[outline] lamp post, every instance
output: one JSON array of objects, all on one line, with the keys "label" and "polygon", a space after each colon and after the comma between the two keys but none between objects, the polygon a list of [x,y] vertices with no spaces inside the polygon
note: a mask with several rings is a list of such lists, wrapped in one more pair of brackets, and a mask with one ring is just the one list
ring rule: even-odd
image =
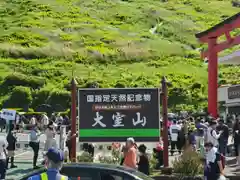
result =
[{"label": "lamp post", "polygon": [[71,142],[72,146],[71,153],[71,161],[74,162],[76,161],[76,135],[75,137],[76,131],[76,124],[77,108],[76,110],[77,106],[77,83],[74,77],[73,76],[71,83],[71,133],[72,137]]},{"label": "lamp post", "polygon": [[161,81],[162,89],[162,108],[163,126],[163,135],[164,151],[163,153],[164,167],[168,167],[169,165],[169,160],[168,143],[169,145],[168,138],[168,85],[170,85],[170,84],[167,80],[165,76],[163,76]]}]

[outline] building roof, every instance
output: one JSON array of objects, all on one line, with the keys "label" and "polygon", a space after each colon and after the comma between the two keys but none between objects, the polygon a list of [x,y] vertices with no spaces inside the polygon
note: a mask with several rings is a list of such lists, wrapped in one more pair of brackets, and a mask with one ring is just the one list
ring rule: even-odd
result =
[{"label": "building roof", "polygon": [[223,64],[229,64],[229,65],[231,64],[236,65],[240,65],[240,51],[235,51],[237,52],[234,52],[228,55],[218,58],[218,63]]},{"label": "building roof", "polygon": [[230,17],[216,25],[202,32],[195,34],[195,37],[199,39],[207,35],[209,35],[209,33],[215,32],[217,30],[227,24],[231,24],[232,23],[240,17],[240,13],[238,13]]}]

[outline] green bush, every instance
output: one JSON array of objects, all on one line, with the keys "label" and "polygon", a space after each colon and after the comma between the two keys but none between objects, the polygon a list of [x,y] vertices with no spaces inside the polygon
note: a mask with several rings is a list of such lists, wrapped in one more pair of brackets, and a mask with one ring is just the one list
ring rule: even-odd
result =
[{"label": "green bush", "polygon": [[45,84],[45,80],[42,78],[31,76],[24,75],[19,73],[14,73],[12,74],[7,76],[4,80],[3,85],[8,86],[24,86],[29,87],[35,89],[40,88]]},{"label": "green bush", "polygon": [[62,90],[54,90],[50,93],[47,103],[53,106],[58,104],[62,106],[64,109],[68,109],[69,108],[71,104],[70,105],[71,99],[70,92]]},{"label": "green bush", "polygon": [[158,162],[156,158],[155,159],[156,155],[154,154],[155,153],[151,154],[149,158],[150,168],[150,173],[152,173],[156,168]]},{"label": "green bush", "polygon": [[30,88],[21,86],[16,86],[12,91],[8,99],[6,99],[4,103],[3,103],[5,107],[10,107],[21,108],[26,109],[26,107],[29,107],[32,101],[32,97]]},{"label": "green bush", "polygon": [[180,178],[184,178],[182,177],[189,176],[194,177],[200,175],[204,174],[203,173],[204,167],[203,169],[203,164],[201,156],[196,152],[190,150],[186,150],[180,157],[176,158],[173,162],[173,169],[174,173],[176,173],[179,177]]},{"label": "green bush", "polygon": [[87,152],[84,152],[78,155],[77,156],[77,162],[93,162],[93,158],[92,155]]},{"label": "green bush", "polygon": [[111,155],[109,156],[100,156],[98,160],[99,160],[100,163],[113,164],[120,164],[121,157],[121,153],[120,149],[115,149],[113,148],[111,152]]}]

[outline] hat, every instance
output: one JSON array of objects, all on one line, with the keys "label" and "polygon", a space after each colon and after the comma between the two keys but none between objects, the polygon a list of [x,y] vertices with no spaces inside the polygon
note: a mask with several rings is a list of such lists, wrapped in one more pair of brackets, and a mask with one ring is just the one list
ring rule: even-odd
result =
[{"label": "hat", "polygon": [[128,139],[127,137],[127,142],[130,142],[134,144],[135,142],[134,138],[130,137]]},{"label": "hat", "polygon": [[64,159],[64,155],[62,151],[58,149],[50,148],[45,155],[47,156],[49,160],[53,161],[55,163],[62,162]]}]

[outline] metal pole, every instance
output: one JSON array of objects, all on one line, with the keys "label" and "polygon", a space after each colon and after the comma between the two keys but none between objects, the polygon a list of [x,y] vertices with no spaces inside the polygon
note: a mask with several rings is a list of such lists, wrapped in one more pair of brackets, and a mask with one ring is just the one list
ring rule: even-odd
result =
[{"label": "metal pole", "polygon": [[73,136],[74,135],[76,134],[76,122],[77,110],[76,112],[77,104],[77,84],[75,79],[73,78],[72,77],[71,86],[71,132],[73,137],[71,140],[72,145],[71,154],[71,160],[72,162],[76,162],[76,136]]},{"label": "metal pole", "polygon": [[161,85],[162,83],[162,108],[163,124],[163,138],[164,148],[163,157],[164,163],[164,167],[168,167],[169,165],[169,160],[168,143],[169,145],[168,138],[168,118],[167,114],[168,112],[167,107],[168,109],[167,95],[168,97],[167,81],[164,75],[162,78]]},{"label": "metal pole", "polygon": [[209,114],[215,118],[217,118],[218,112],[217,96],[218,92],[218,56],[216,50],[214,49],[216,45],[217,41],[217,38],[210,38],[208,44],[209,51],[208,62],[208,110]]}]

